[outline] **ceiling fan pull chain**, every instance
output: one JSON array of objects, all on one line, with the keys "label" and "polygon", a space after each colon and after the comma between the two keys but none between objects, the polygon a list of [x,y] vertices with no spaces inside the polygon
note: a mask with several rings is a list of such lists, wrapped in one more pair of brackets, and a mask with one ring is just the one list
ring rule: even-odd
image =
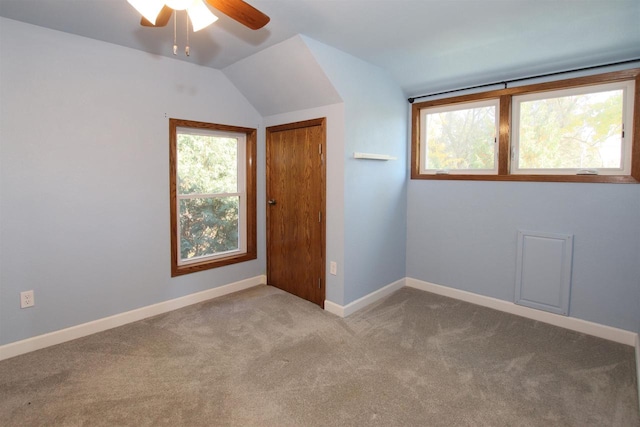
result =
[{"label": "ceiling fan pull chain", "polygon": [[174,37],[173,54],[176,55],[177,55],[178,46],[177,45],[177,35],[176,37],[177,29],[177,16],[178,12],[176,11],[174,14],[173,20],[174,24]]},{"label": "ceiling fan pull chain", "polygon": [[186,18],[186,42],[185,53],[187,57],[190,55],[189,40],[189,16],[186,12],[185,14]]}]

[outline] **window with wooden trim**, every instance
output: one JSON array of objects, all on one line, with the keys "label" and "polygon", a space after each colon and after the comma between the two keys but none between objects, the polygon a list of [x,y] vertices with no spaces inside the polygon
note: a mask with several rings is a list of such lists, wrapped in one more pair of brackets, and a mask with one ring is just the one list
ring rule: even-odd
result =
[{"label": "window with wooden trim", "polygon": [[[442,179],[635,183],[640,182],[640,69],[629,70],[566,80],[517,87],[418,103],[412,105],[412,179]],[[496,159],[493,169],[489,159]]]},{"label": "window with wooden trim", "polygon": [[245,261],[256,258],[256,129],[175,119],[170,119],[170,140],[171,266],[172,276],[175,276]]},{"label": "window with wooden trim", "polygon": [[420,110],[420,124],[423,131],[420,135],[420,152],[424,153],[420,166],[420,172],[424,174],[496,174],[498,165],[498,146],[497,141],[499,125],[499,99],[491,99],[478,101],[436,106]]},{"label": "window with wooden trim", "polygon": [[[512,151],[511,172],[519,174],[556,174],[575,175],[579,174],[602,175],[629,175],[630,171],[633,112],[634,81],[622,82],[513,96],[512,101]],[[629,132],[625,133],[625,124]]]}]

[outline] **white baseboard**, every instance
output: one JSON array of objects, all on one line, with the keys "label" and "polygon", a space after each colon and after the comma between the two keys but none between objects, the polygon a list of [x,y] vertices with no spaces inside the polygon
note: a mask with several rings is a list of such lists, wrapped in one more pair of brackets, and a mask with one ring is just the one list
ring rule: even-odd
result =
[{"label": "white baseboard", "polygon": [[636,361],[637,386],[638,386],[639,408],[640,411],[640,336],[636,335],[635,351]]},{"label": "white baseboard", "polygon": [[324,309],[327,311],[340,317],[346,317],[355,312],[371,304],[405,286],[405,280],[404,278],[383,287],[350,303],[345,306],[342,306],[330,301],[325,300]]},{"label": "white baseboard", "polygon": [[325,300],[324,305],[324,310],[340,317],[345,317],[344,312],[344,307],[328,300]]},{"label": "white baseboard", "polygon": [[262,275],[173,299],[89,322],[0,346],[0,360],[2,360],[82,337],[164,313],[204,301],[236,292],[266,283],[266,275]]},{"label": "white baseboard", "polygon": [[406,286],[479,305],[553,325],[631,346],[636,346],[638,334],[633,332],[587,321],[580,319],[555,314],[518,305],[514,303],[461,290],[418,280],[406,277]]}]

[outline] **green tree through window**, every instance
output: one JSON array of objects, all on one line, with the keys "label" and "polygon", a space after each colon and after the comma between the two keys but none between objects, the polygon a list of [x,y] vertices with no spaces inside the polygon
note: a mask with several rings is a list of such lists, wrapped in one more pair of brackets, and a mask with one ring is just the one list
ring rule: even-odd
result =
[{"label": "green tree through window", "polygon": [[223,137],[178,133],[178,189],[180,197],[180,251],[181,259],[186,260],[240,249],[238,227],[240,203],[240,197],[238,187],[238,138]]},{"label": "green tree through window", "polygon": [[520,122],[519,167],[525,169],[541,168],[552,169],[575,168],[621,168],[622,121],[623,117],[623,90],[527,101],[520,104]]},{"label": "green tree through window", "polygon": [[429,169],[494,169],[495,163],[495,150],[494,146],[496,135],[496,128],[495,107],[470,108],[432,114],[428,114],[426,119],[427,139],[427,164]]}]

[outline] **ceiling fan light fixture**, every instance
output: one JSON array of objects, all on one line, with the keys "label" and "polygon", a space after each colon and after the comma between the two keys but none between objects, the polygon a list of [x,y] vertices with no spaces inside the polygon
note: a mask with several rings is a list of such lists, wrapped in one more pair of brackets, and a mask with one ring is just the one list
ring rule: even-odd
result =
[{"label": "ceiling fan light fixture", "polygon": [[204,28],[218,20],[218,17],[212,13],[204,3],[200,0],[196,0],[187,8],[187,12],[191,21],[193,27],[193,31],[196,32],[203,28]]},{"label": "ceiling fan light fixture", "polygon": [[189,8],[193,5],[192,4],[196,3],[196,0],[164,0],[164,3],[169,7],[175,10],[184,10]]},{"label": "ceiling fan light fixture", "polygon": [[155,25],[157,17],[164,6],[164,0],[127,0],[142,16],[150,22]]}]

